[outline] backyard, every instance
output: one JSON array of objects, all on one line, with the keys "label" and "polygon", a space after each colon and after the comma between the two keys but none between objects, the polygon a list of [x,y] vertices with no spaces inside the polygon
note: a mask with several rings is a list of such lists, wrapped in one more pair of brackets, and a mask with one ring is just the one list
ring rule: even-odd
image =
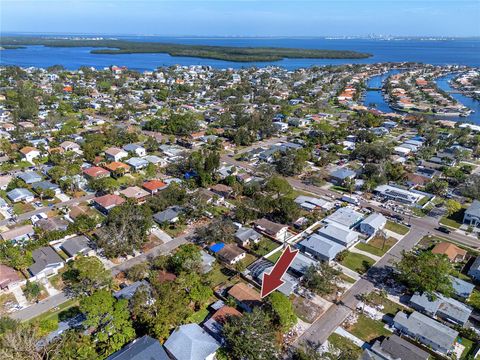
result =
[{"label": "backyard", "polygon": [[256,254],[259,256],[263,256],[280,246],[279,244],[272,240],[264,237],[261,240],[258,244],[255,244],[251,246],[251,250]]}]

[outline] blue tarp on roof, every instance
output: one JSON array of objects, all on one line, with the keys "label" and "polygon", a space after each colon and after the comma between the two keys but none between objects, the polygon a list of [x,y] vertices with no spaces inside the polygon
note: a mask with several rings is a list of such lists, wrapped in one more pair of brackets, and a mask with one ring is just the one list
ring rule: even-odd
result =
[{"label": "blue tarp on roof", "polygon": [[216,253],[224,248],[225,244],[220,242],[218,243],[216,243],[210,246],[209,249],[214,253]]},{"label": "blue tarp on roof", "polygon": [[194,171],[189,171],[184,174],[184,178],[187,180],[192,179],[190,178],[194,178],[198,176],[196,172]]}]

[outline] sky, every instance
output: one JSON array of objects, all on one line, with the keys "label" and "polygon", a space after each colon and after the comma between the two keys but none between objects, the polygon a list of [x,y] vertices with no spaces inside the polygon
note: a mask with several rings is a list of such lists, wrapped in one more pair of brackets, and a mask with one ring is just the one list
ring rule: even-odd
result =
[{"label": "sky", "polygon": [[304,1],[278,0],[274,1],[260,0],[170,1],[152,0],[0,0],[0,32],[5,33],[18,32],[33,33],[139,35],[193,36],[363,36],[372,34],[379,35],[415,36],[480,36],[480,0],[316,0]]}]

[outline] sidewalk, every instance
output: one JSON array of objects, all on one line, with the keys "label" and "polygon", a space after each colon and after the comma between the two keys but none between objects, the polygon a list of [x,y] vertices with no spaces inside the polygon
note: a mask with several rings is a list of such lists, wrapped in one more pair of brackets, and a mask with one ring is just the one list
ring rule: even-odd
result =
[{"label": "sidewalk", "polygon": [[359,274],[356,272],[340,264],[336,263],[334,265],[335,269],[336,268],[346,275],[347,275],[355,280],[359,280],[361,278]]},{"label": "sidewalk", "polygon": [[352,341],[354,344],[363,349],[370,348],[370,345],[352,334],[347,331],[341,327],[337,327],[335,331],[334,332],[339,335],[344,337]]}]

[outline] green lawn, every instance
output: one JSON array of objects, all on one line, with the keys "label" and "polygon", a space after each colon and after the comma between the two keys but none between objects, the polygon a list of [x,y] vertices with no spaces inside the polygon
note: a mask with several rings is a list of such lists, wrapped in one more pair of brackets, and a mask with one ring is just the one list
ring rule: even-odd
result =
[{"label": "green lawn", "polygon": [[356,282],[356,280],[343,273],[342,272],[339,276],[341,280],[345,281],[344,282],[352,284]]},{"label": "green lawn", "polygon": [[216,264],[215,264],[213,268],[208,274],[208,278],[210,281],[213,287],[217,286],[221,284],[229,279],[229,275],[228,275],[231,270],[224,268],[220,265],[218,263]]},{"label": "green lawn", "polygon": [[204,321],[207,316],[208,316],[209,312],[206,308],[203,308],[189,316],[186,321],[188,322],[186,323],[195,323],[199,324]]},{"label": "green lawn", "polygon": [[279,244],[272,240],[267,238],[262,238],[262,240],[257,244],[252,245],[251,248],[252,251],[259,256],[263,256],[269,253],[273,250],[280,246]]},{"label": "green lawn", "polygon": [[430,198],[428,196],[424,196],[418,203],[419,206],[423,206],[424,205],[428,202]]},{"label": "green lawn", "polygon": [[461,227],[463,223],[464,214],[466,209],[464,208],[459,211],[451,215],[442,217],[440,221],[440,224],[453,228],[457,229]]},{"label": "green lawn", "polygon": [[386,229],[401,235],[405,235],[410,231],[409,227],[405,226],[406,225],[401,224],[388,220],[387,221],[385,227]]},{"label": "green lawn", "polygon": [[13,212],[17,215],[19,215],[27,212],[32,211],[35,209],[32,204],[26,203],[15,203],[13,206]]},{"label": "green lawn", "polygon": [[242,263],[242,266],[247,267],[257,260],[257,259],[254,255],[247,253],[245,258],[239,262]]},{"label": "green lawn", "polygon": [[357,346],[352,342],[348,339],[338,334],[334,333],[333,333],[328,337],[328,341],[330,345],[336,349],[347,351],[351,352],[353,356],[351,357],[354,358],[354,357],[358,358],[360,357],[363,351],[362,349]]},{"label": "green lawn", "polygon": [[460,336],[457,340],[457,342],[461,343],[465,348],[461,355],[460,360],[466,359],[464,360],[468,359],[469,355],[471,355],[472,348],[474,347],[474,343],[473,341],[466,338],[460,338]]},{"label": "green lawn", "polygon": [[370,298],[373,303],[379,305],[383,305],[384,309],[381,311],[385,314],[389,314],[393,316],[398,312],[407,310],[407,308],[382,296],[376,292],[372,292],[371,294],[370,292]]},{"label": "green lawn", "polygon": [[347,330],[351,333],[364,341],[369,342],[381,336],[386,336],[391,335],[391,332],[384,328],[384,324],[383,322],[371,319],[364,315],[360,314],[357,322],[348,329]]},{"label": "green lawn", "polygon": [[384,241],[379,237],[375,237],[367,243],[360,243],[355,246],[360,250],[365,251],[377,256],[382,256],[398,241],[392,237],[389,238]]},{"label": "green lawn", "polygon": [[361,254],[356,253],[348,252],[344,259],[341,262],[342,265],[360,274],[366,273],[370,267],[374,265],[375,261],[369,257]]},{"label": "green lawn", "polygon": [[269,257],[267,259],[274,263],[276,263],[276,262],[280,257],[282,253],[282,250],[280,250],[276,252]]}]

